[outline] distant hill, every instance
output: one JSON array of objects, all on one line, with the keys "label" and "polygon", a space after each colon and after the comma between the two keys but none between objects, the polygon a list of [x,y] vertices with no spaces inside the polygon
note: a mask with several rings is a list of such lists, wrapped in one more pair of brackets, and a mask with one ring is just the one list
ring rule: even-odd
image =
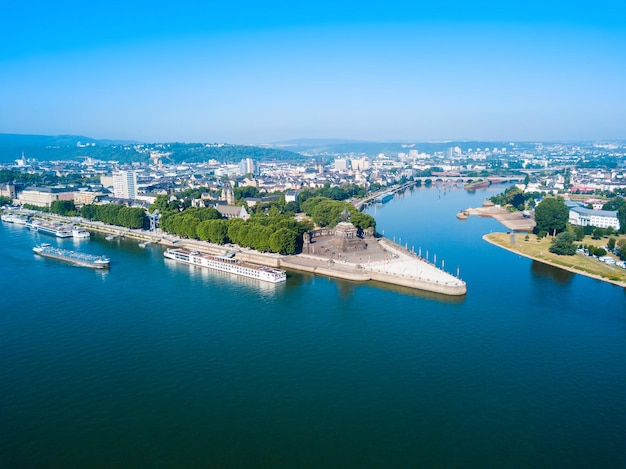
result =
[{"label": "distant hill", "polygon": [[[11,162],[20,158],[23,151],[26,158],[34,158],[40,160],[68,160],[87,157],[107,161],[118,161],[122,163],[139,162],[147,162],[151,151],[158,151],[170,154],[165,160],[173,163],[188,162],[202,162],[214,159],[221,162],[236,163],[247,157],[260,161],[303,161],[311,156],[331,159],[341,155],[365,155],[374,157],[381,153],[389,155],[416,150],[422,153],[447,153],[451,148],[460,147],[463,152],[472,149],[512,148],[509,142],[496,141],[388,142],[379,142],[338,139],[300,139],[262,144],[256,146],[208,143],[143,143],[134,141],[100,140],[84,136],[66,135],[55,136],[8,134],[0,134],[0,162]],[[535,149],[537,143],[523,142],[515,142],[515,151]],[[591,147],[593,143],[588,142],[581,145]]]},{"label": "distant hill", "polygon": [[[102,148],[118,145],[135,143],[131,142],[108,140],[99,140],[84,136],[66,135],[53,136],[20,134],[0,134],[0,162],[9,162],[21,158],[22,153],[28,158],[35,158],[41,160],[72,159],[78,156],[98,156],[93,153],[103,156]],[[109,154],[106,150],[103,154]]]},{"label": "distant hill", "polygon": [[169,143],[163,144],[108,140],[100,140],[87,137],[70,135],[54,136],[10,134],[0,134],[0,162],[11,162],[20,158],[23,152],[27,159],[32,158],[44,161],[49,160],[69,160],[87,157],[107,161],[118,161],[123,163],[147,161],[152,150],[170,153],[168,159],[172,162],[201,162],[213,159],[223,162],[238,162],[247,157],[257,160],[300,161],[306,157],[286,149],[225,144],[183,143]]},{"label": "distant hill", "polygon": [[95,143],[96,140],[88,137],[67,135],[53,136],[38,135],[18,134],[0,134],[0,148],[11,147],[17,148],[22,146],[27,147],[65,146],[75,145],[80,142],[85,143]]}]

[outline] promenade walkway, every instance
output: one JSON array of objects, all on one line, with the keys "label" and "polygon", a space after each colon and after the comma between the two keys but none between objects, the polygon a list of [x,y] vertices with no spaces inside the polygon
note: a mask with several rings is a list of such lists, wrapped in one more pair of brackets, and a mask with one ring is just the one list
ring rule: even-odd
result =
[{"label": "promenade walkway", "polygon": [[[160,230],[153,232],[138,229],[134,230],[74,218],[73,222],[94,230],[133,238],[167,246],[184,246],[213,254],[222,253],[226,250],[237,251],[237,256],[250,262],[291,269],[355,281],[367,281],[371,280],[448,295],[465,295],[467,286],[464,281],[446,272],[386,238],[368,240],[368,247],[364,250],[346,253],[340,252],[331,252],[326,256],[303,254],[284,256],[273,253],[260,253],[247,248],[217,245],[202,241],[186,239],[178,239]],[[322,244],[322,239],[316,237],[316,242]],[[46,218],[64,218],[54,216]]]},{"label": "promenade walkway", "polygon": [[390,274],[409,277],[436,283],[459,286],[465,285],[465,282],[439,268],[434,265],[397,245],[385,239],[380,242],[388,252],[394,256],[392,259],[366,264],[362,267],[365,269]]}]

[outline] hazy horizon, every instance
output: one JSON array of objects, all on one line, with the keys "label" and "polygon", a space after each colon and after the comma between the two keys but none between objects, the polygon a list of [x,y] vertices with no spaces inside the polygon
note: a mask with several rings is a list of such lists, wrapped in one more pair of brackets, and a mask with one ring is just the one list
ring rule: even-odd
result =
[{"label": "hazy horizon", "polygon": [[487,3],[449,5],[443,10],[432,4],[376,3],[319,3],[307,10],[283,2],[264,4],[237,2],[226,5],[152,3],[150,9],[115,1],[104,7],[63,1],[52,4],[4,6],[0,26],[0,133],[51,135],[83,135],[98,139],[156,142],[226,142],[236,144],[258,144],[304,139],[411,142],[444,141],[612,141],[625,139],[626,103],[626,26],[620,21],[626,8],[617,2],[596,6],[530,2],[513,6]]}]

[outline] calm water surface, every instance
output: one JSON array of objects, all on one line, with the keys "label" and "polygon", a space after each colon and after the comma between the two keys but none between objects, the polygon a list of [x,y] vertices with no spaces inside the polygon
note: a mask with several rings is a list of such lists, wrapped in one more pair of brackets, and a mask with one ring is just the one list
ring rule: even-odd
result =
[{"label": "calm water surface", "polygon": [[[290,272],[287,285],[270,286],[166,262],[159,247],[139,248],[136,241],[107,241],[95,235],[91,241],[58,240],[0,223],[0,276],[3,288],[0,316],[0,468],[63,467],[599,467],[626,467],[626,289],[552,269],[482,242],[482,234],[504,230],[496,221],[471,217],[462,223],[455,218],[456,211],[479,204],[497,188],[472,194],[456,189],[420,188],[370,210],[387,237],[445,262],[445,270],[459,274],[469,285],[466,298],[452,299],[375,285],[363,285]],[[110,272],[93,271],[34,256],[30,248],[41,241],[112,257]]]}]

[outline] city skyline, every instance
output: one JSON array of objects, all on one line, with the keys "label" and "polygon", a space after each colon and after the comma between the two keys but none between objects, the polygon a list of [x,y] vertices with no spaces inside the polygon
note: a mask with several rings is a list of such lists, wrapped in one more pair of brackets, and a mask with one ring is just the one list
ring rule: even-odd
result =
[{"label": "city skyline", "polygon": [[323,1],[310,10],[284,3],[260,4],[241,2],[220,6],[195,3],[183,7],[158,2],[146,7],[112,2],[105,8],[65,1],[53,4],[20,4],[5,6],[0,31],[0,133],[85,135],[90,137],[149,141],[216,142],[255,144],[302,138],[396,141],[471,140],[549,141],[614,140],[626,138],[623,125],[626,117],[626,28],[621,21],[625,8],[616,2],[598,7],[532,2],[513,7],[496,4],[449,5],[445,10],[430,5],[348,3],[338,6]]}]

